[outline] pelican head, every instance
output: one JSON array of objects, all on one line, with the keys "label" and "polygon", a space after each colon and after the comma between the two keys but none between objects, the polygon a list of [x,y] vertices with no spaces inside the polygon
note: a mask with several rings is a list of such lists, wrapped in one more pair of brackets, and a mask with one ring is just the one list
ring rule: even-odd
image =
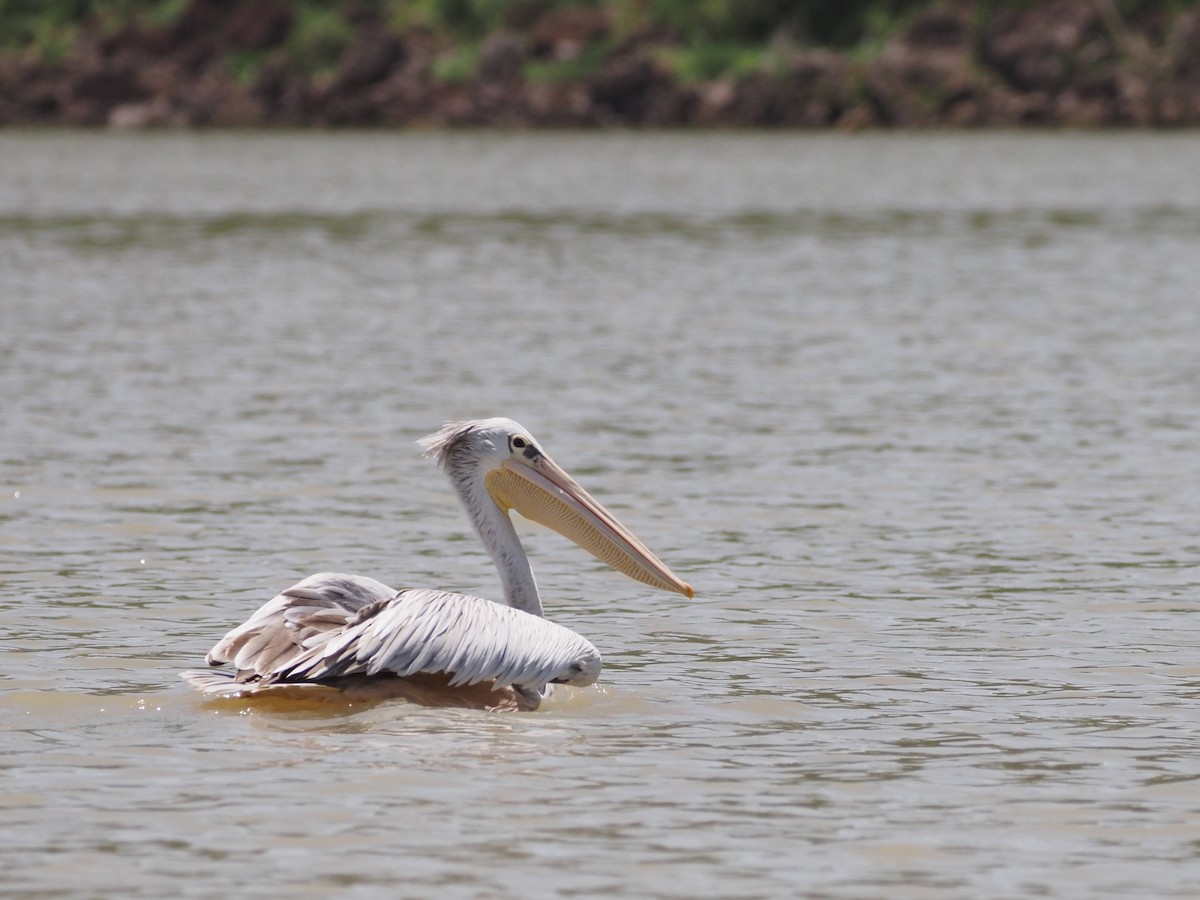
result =
[{"label": "pelican head", "polygon": [[654,587],[694,597],[693,587],[677,577],[624,526],[547,455],[530,433],[515,421],[504,417],[451,423],[419,441],[427,456],[432,457],[447,472],[471,513],[474,497],[486,497],[505,516],[511,510],[558,532],[601,561],[629,577]]}]

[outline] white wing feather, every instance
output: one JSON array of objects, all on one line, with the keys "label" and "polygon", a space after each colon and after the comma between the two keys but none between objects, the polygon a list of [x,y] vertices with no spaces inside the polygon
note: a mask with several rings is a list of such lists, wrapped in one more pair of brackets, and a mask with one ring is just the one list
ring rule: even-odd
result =
[{"label": "white wing feather", "polygon": [[583,684],[594,682],[600,667],[600,654],[590,642],[561,626],[544,619],[479,598],[431,590],[407,590],[369,608],[336,637],[313,647],[276,673],[273,680],[314,681],[355,674],[409,676],[421,673],[450,673],[450,687],[492,682],[498,688],[516,685],[535,691],[552,682]]}]

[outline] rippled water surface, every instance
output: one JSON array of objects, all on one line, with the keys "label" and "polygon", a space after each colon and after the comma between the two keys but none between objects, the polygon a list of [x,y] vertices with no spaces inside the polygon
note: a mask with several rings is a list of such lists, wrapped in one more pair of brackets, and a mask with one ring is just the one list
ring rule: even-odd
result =
[{"label": "rippled water surface", "polygon": [[[1200,881],[1200,288],[1200,136],[1117,135],[782,136],[778,135],[137,135],[0,133],[0,816],[4,881],[14,894],[200,898],[306,896],[1191,897]],[[208,704],[175,677],[261,602],[308,573],[329,569],[496,596],[495,576],[442,479],[413,443],[447,418],[512,415],[699,592],[692,602],[621,579],[554,534],[523,527],[550,613],[597,644],[607,659],[601,685],[561,696],[538,713],[501,715],[384,704],[362,710]]]}]

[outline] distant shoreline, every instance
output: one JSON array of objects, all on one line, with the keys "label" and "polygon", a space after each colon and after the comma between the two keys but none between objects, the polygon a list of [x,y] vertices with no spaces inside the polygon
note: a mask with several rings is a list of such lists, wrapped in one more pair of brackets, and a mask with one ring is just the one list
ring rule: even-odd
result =
[{"label": "distant shoreline", "polygon": [[60,26],[58,42],[0,51],[0,126],[186,127],[766,127],[851,130],[864,128],[1109,127],[1179,128],[1200,126],[1200,10],[1113,0],[1066,0],[1026,5],[955,2],[918,3],[889,33],[869,44],[839,49],[781,40],[758,44],[684,38],[667,28],[621,25],[610,6],[549,4],[528,22],[465,39],[420,25],[397,26],[364,2],[345,17],[300,21],[295,5],[276,0],[247,3],[195,0],[168,22],[92,20]]}]

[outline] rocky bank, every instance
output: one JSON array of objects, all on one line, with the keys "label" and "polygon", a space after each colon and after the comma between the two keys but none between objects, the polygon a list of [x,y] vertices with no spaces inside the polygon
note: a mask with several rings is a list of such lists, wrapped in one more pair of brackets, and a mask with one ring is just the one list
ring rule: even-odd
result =
[{"label": "rocky bank", "polygon": [[681,77],[668,62],[677,37],[661,33],[619,35],[603,8],[562,7],[518,29],[496,31],[484,40],[468,66],[447,72],[447,40],[425,29],[392,30],[366,10],[350,19],[351,34],[332,65],[317,75],[300,71],[278,51],[294,26],[292,6],[283,0],[264,0],[248,4],[195,0],[172,23],[156,27],[131,22],[118,28],[85,27],[66,55],[52,61],[23,52],[0,57],[0,125],[152,126],[766,126],[807,128],[1041,126],[1200,126],[1200,9],[1123,18],[1113,0],[1063,0],[983,11],[970,2],[944,2],[915,14],[878,47],[846,53],[802,45],[779,48],[769,68],[706,80]]}]

